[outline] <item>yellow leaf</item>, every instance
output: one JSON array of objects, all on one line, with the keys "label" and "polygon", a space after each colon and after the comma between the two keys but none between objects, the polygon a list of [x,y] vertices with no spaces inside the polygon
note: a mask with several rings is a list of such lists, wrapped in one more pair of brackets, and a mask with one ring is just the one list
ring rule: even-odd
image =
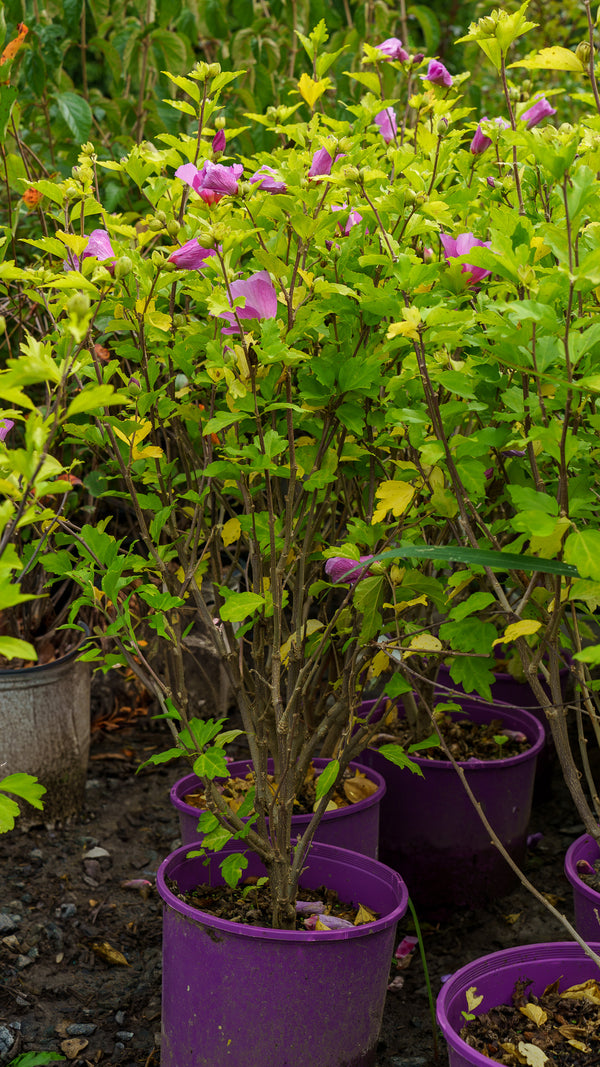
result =
[{"label": "yellow leaf", "polygon": [[531,240],[530,244],[535,249],[534,258],[534,264],[551,252],[551,250],[544,242],[543,238],[540,236],[534,236]]},{"label": "yellow leaf", "polygon": [[561,998],[570,999],[583,999],[588,1000],[595,1004],[600,1004],[600,986],[595,979],[590,979],[585,982],[571,986],[561,994]]},{"label": "yellow leaf", "polygon": [[483,1000],[483,995],[476,995],[477,991],[475,986],[471,986],[466,992],[467,1008],[469,1012],[473,1012]]},{"label": "yellow leaf", "polygon": [[359,907],[354,921],[354,925],[360,925],[374,921],[378,918],[377,914],[367,907],[359,903]]},{"label": "yellow leaf", "polygon": [[510,1042],[504,1042],[500,1043],[500,1047],[505,1051],[511,1054],[517,1063],[525,1065],[528,1061],[517,1050],[516,1046]]},{"label": "yellow leaf", "polygon": [[[280,652],[282,664],[286,666],[292,645],[292,642],[296,647],[296,635],[294,632],[281,647]],[[303,629],[303,634],[309,636],[323,628],[323,623],[316,619],[308,619]]]},{"label": "yellow leaf", "polygon": [[423,594],[420,597],[405,601],[398,601],[395,605],[387,604],[383,604],[384,608],[393,608],[397,613],[402,611],[408,607],[420,604],[426,605],[428,602],[427,596]]},{"label": "yellow leaf", "polygon": [[162,456],[163,452],[161,448],[153,446],[139,447],[140,442],[150,433],[152,426],[150,422],[146,422],[137,426],[133,433],[128,436],[121,430],[117,427],[114,427],[114,432],[118,437],[129,445],[131,452],[132,460],[152,458],[158,458]]},{"label": "yellow leaf", "polygon": [[383,520],[390,510],[395,517],[401,516],[412,501],[415,491],[414,487],[407,482],[392,480],[382,482],[376,491],[376,496],[380,503],[375,510],[372,521],[376,523]]},{"label": "yellow leaf", "polygon": [[541,627],[541,622],[531,619],[526,619],[510,625],[506,629],[502,638],[498,641],[494,642],[494,645],[501,642],[515,640],[520,637],[536,633]]},{"label": "yellow leaf", "polygon": [[94,953],[107,962],[116,965],[131,966],[122,953],[114,948],[107,942],[100,943],[95,943],[91,946]]},{"label": "yellow leaf", "polygon": [[420,336],[418,328],[422,323],[419,309],[415,307],[410,307],[402,309],[403,320],[405,321],[390,324],[386,334],[386,339],[391,340],[397,336],[401,336],[418,341]]},{"label": "yellow leaf", "polygon": [[389,669],[390,661],[385,651],[379,650],[375,655],[371,661],[368,672],[368,678],[378,677]]},{"label": "yellow leaf", "polygon": [[518,1047],[518,1051],[524,1056],[526,1064],[530,1067],[541,1067],[549,1061],[544,1052],[538,1047],[530,1043],[519,1042]]},{"label": "yellow leaf", "polygon": [[314,273],[303,270],[298,267],[298,273],[302,278],[308,288],[312,287],[314,280]]},{"label": "yellow leaf", "polygon": [[520,60],[509,65],[510,68],[519,67],[536,70],[574,71],[581,72],[586,68],[574,52],[560,46],[552,46],[543,49],[535,56],[529,59]]},{"label": "yellow leaf", "polygon": [[581,1041],[574,1039],[570,1039],[566,1042],[577,1050],[584,1052],[591,1052],[592,1048]]},{"label": "yellow leaf", "polygon": [[171,329],[172,323],[171,317],[167,314],[156,311],[152,311],[146,315],[146,319],[150,324],[164,332],[167,332]]},{"label": "yellow leaf", "polygon": [[534,1022],[536,1026],[540,1027],[546,1022],[548,1017],[546,1012],[538,1005],[530,1003],[519,1008],[522,1014]]},{"label": "yellow leaf", "polygon": [[316,81],[311,78],[307,73],[303,73],[298,82],[298,88],[300,93],[309,106],[313,109],[316,102],[330,85],[330,79],[327,78]]},{"label": "yellow leaf", "polygon": [[503,916],[504,920],[509,924],[514,924],[518,921],[521,916],[522,912],[517,913],[508,913]]},{"label": "yellow leaf", "polygon": [[224,546],[227,546],[234,543],[239,539],[241,532],[241,525],[239,519],[235,517],[233,517],[224,524],[221,533],[222,539]]},{"label": "yellow leaf", "polygon": [[85,235],[79,235],[67,233],[63,231],[57,231],[56,235],[66,247],[70,249],[77,257],[81,256],[87,245],[89,240],[89,237]]},{"label": "yellow leaf", "polygon": [[557,556],[562,546],[562,542],[566,532],[570,529],[571,523],[567,517],[562,516],[557,518],[555,527],[553,533],[545,537],[538,536],[534,536],[530,539],[529,550],[531,553],[536,554],[543,558],[551,559]]},{"label": "yellow leaf", "polygon": [[441,651],[443,646],[439,639],[432,635],[427,633],[413,637],[407,650],[402,654],[405,659],[410,655],[416,653],[437,651]]}]

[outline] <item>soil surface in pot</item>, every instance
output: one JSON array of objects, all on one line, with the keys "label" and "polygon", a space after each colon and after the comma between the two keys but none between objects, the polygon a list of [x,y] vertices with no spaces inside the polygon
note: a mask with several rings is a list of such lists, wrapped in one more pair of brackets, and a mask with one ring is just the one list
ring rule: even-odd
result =
[{"label": "soil surface in pot", "polygon": [[[191,890],[180,892],[176,883],[169,880],[167,884],[176,897],[189,905],[224,920],[259,927],[271,927],[272,901],[270,889],[261,879],[251,878],[240,882],[238,887],[200,885]],[[322,887],[316,890],[301,889],[296,909],[296,930],[334,930],[356,926],[375,921],[379,915],[363,905],[356,907],[340,900],[337,892]]]},{"label": "soil surface in pot", "polygon": [[[329,801],[327,810],[336,810],[359,802],[373,795],[377,790],[377,785],[362,772],[347,768],[342,780]],[[237,812],[255,784],[255,776],[251,771],[247,776],[231,778],[220,787],[220,792],[228,801],[233,811]],[[316,787],[320,773],[310,764],[303,785],[303,789],[295,803],[293,815],[310,814],[314,811],[317,802]],[[206,806],[204,791],[199,789],[183,796],[183,800],[191,806],[203,810]],[[268,779],[274,794],[278,786],[275,779],[271,774]]]},{"label": "soil surface in pot", "polygon": [[[453,719],[448,715],[441,715],[437,721],[437,733],[442,736],[455,760],[465,763],[472,759],[483,760],[499,760],[518,755],[528,750],[531,746],[525,735],[521,732],[504,729],[501,718],[485,724],[473,722],[467,718]],[[395,708],[386,717],[384,729],[375,737],[371,744],[379,748],[382,744],[398,743],[408,750],[415,741],[412,731],[405,719],[398,716]],[[437,736],[432,733],[432,738],[428,740],[427,747],[420,747],[414,754],[420,758],[449,761],[446,752],[433,740]]]},{"label": "soil surface in pot", "polygon": [[[75,1067],[119,1064],[125,1067],[158,1067],[161,982],[161,904],[154,886],[155,872],[165,856],[180,844],[178,818],[169,801],[169,789],[188,769],[181,761],[135,771],[152,753],[172,747],[167,723],[152,721],[135,686],[112,674],[93,677],[92,690],[94,720],[85,809],[74,823],[50,832],[41,827],[0,835],[0,1064],[25,1051],[50,1050],[63,1055]],[[422,926],[434,997],[440,991],[442,978],[474,959],[512,945],[566,939],[562,926],[522,887],[484,909],[462,908],[442,924]],[[418,949],[404,945],[391,970],[376,1067],[448,1067],[444,1042],[435,1061],[425,979]],[[529,829],[534,838],[526,864],[527,874],[540,891],[548,893],[572,922],[572,890],[563,872],[564,852],[584,830],[556,770],[552,798],[535,805]],[[398,944],[415,934],[409,914],[398,924]],[[232,748],[231,755],[243,759],[245,752]],[[228,726],[239,726],[232,715]],[[207,718],[215,709],[205,706]]]},{"label": "soil surface in pot", "polygon": [[[560,974],[539,998],[527,993],[530,983],[526,979],[515,982],[511,1004],[499,1006],[471,1020],[461,1031],[460,1035],[470,1047],[499,1063],[513,1067],[524,1063],[546,1065],[550,1067],[580,1067],[584,1063],[594,1066],[600,1062],[600,986],[595,979],[560,990]],[[468,991],[476,999],[476,989]]]}]

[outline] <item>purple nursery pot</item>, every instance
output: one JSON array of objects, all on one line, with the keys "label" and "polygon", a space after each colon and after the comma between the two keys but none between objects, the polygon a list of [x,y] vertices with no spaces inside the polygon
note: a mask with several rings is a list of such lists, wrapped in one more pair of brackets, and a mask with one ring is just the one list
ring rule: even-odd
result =
[{"label": "purple nursery pot", "polygon": [[[507,704],[507,710],[517,709],[529,711],[544,727],[545,742],[538,758],[534,789],[534,801],[543,801],[548,799],[551,794],[552,777],[555,760],[555,750],[551,732],[544,710],[539,703],[529,683],[525,680],[520,681],[508,672],[495,671],[495,680],[491,686],[492,701],[496,709]],[[439,685],[462,694],[464,690],[462,686],[452,681],[449,667],[442,663],[438,670],[436,681]],[[490,707],[489,703],[475,694],[465,694],[469,699],[483,707]],[[561,685],[564,689],[570,675],[569,667],[564,667],[560,671]],[[450,695],[441,691],[436,694],[438,699],[453,699]],[[542,680],[542,685],[547,688]]]},{"label": "purple nursery pot", "polygon": [[583,859],[593,867],[595,863],[600,857],[600,847],[591,835],[585,834],[572,843],[565,856],[565,874],[572,887],[576,931],[587,941],[600,940],[600,893],[591,888],[582,881],[577,872],[577,863]]},{"label": "purple nursery pot", "polygon": [[[381,915],[374,923],[332,932],[286,931],[244,925],[214,917],[180,901],[166,884],[172,879],[182,891],[201,883],[223,884],[219,866],[223,854],[211,855],[207,866],[201,858],[186,858],[190,846],[181,846],[164,860],[157,873],[157,889],[164,902],[163,942],[162,1067],[340,1067],[374,1067],[397,923],[407,910],[408,890],[399,876],[374,859],[328,845],[313,844],[301,881],[303,888],[327,887],[336,890],[344,901],[363,904]],[[265,870],[257,856],[249,852],[246,876],[264,876]]]},{"label": "purple nursery pot", "polygon": [[[476,995],[483,995],[483,999],[476,1009],[476,1014],[484,1014],[494,1007],[510,1003],[515,982],[519,979],[532,980],[533,984],[529,992],[538,996],[553,982],[560,978],[560,990],[598,976],[597,966],[576,942],[554,942],[513,947],[476,959],[452,975],[444,985],[437,999],[437,1019],[448,1046],[450,1067],[488,1067],[497,1061],[481,1054],[467,1044],[458,1034],[465,1024],[463,1012],[467,1011],[466,990],[475,986]],[[597,954],[600,950],[600,944],[592,944],[592,948]]]},{"label": "purple nursery pot", "polygon": [[[380,859],[403,875],[418,913],[437,920],[454,911],[457,906],[477,907],[511,891],[517,883],[517,877],[492,843],[451,763],[445,760],[432,760],[411,756],[424,773],[422,777],[387,761],[375,748],[361,753],[361,761],[385,776],[388,788],[381,807],[380,838]],[[464,699],[462,713],[453,713],[453,718],[466,716],[482,724],[500,717],[506,728],[524,732],[531,746],[526,752],[504,759],[460,762],[468,783],[491,825],[513,859],[519,864],[524,860],[537,758],[544,744],[544,730],[538,720],[528,712],[484,709]]]},{"label": "purple nursery pot", "polygon": [[[377,784],[377,790],[369,797],[356,803],[325,814],[316,832],[314,840],[377,858],[379,837],[380,806],[386,790],[386,784],[382,775],[368,767],[352,761],[349,769],[360,771]],[[200,785],[199,780],[193,773],[178,780],[170,790],[170,801],[178,812],[182,844],[188,844],[198,841],[200,836],[197,827],[200,810],[186,803],[183,798]],[[292,815],[292,840],[304,833],[312,816],[308,814]],[[252,767],[251,760],[232,762],[228,767],[232,776],[245,776]],[[234,839],[226,846],[225,851],[238,851],[244,846]],[[326,759],[316,758],[312,761],[316,769],[322,770],[330,761]]]}]

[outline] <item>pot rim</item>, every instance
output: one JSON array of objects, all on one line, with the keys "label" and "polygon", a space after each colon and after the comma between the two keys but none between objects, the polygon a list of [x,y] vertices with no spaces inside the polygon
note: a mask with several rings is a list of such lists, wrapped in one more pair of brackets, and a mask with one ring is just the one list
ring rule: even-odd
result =
[{"label": "pot rim", "polygon": [[[375,782],[378,788],[371,796],[357,802],[335,810],[325,812],[323,818],[327,818],[328,822],[337,819],[347,817],[353,812],[361,812],[381,802],[387,790],[385,778],[378,772],[356,761],[351,761],[348,766],[352,769],[357,769],[364,773],[368,779]],[[201,780],[193,772],[176,780],[170,790],[170,799],[172,804],[178,812],[198,818],[204,809],[187,804],[183,799],[184,792],[189,790],[193,783]],[[301,813],[292,816],[292,827],[303,825],[308,825],[313,813]],[[229,766],[233,768],[241,764],[251,766],[252,762],[250,758],[234,761]],[[311,762],[317,766],[329,764],[330,760],[325,758],[315,757]]]},{"label": "pot rim", "polygon": [[[538,756],[546,744],[546,736],[543,723],[532,713],[523,709],[496,709],[474,706],[472,710],[461,712],[451,712],[452,717],[463,715],[467,717],[474,715],[480,717],[480,721],[495,717],[509,720],[513,718],[518,720],[527,736],[530,746],[526,751],[510,757],[493,760],[480,760],[456,761],[458,766],[470,772],[482,772],[492,767],[501,768],[509,768]],[[453,764],[447,759],[431,760],[411,753],[410,759],[422,768],[437,768],[438,772],[455,773]],[[470,704],[468,694],[462,702],[466,705]]]},{"label": "pot rim", "polygon": [[[313,842],[305,864],[310,865],[311,860],[320,860],[332,866],[345,869],[349,867],[372,875],[373,879],[384,883],[398,896],[398,903],[391,911],[373,922],[355,927],[332,931],[292,931],[250,926],[219,918],[181,901],[167,886],[165,878],[170,877],[170,869],[180,861],[201,862],[198,857],[188,859],[188,853],[194,850],[194,844],[182,845],[168,855],[159,866],[156,877],[156,886],[165,907],[170,908],[184,918],[202,926],[228,934],[251,939],[273,940],[291,942],[296,944],[338,942],[379,934],[397,923],[405,915],[408,905],[408,888],[399,874],[378,861],[364,855],[334,846]],[[210,858],[216,860],[230,853],[214,853]]]},{"label": "pot rim", "polygon": [[[533,961],[555,961],[558,969],[564,962],[576,959],[587,959],[582,947],[575,941],[558,941],[560,942],[534,943],[510,947],[475,959],[455,972],[442,987],[436,1002],[436,1017],[444,1038],[449,1046],[474,1067],[484,1067],[498,1062],[483,1055],[466,1043],[449,1020],[448,1013],[456,994],[463,993],[479,979],[495,971],[515,971],[515,978],[521,977],[524,964]],[[600,943],[589,942],[590,947],[599,954]]]},{"label": "pot rim", "polygon": [[600,893],[589,886],[580,878],[577,872],[577,861],[581,859],[589,860],[591,855],[594,859],[600,858],[600,849],[592,836],[586,833],[577,838],[569,847],[565,855],[564,866],[565,875],[573,888],[581,895],[597,907],[600,907]]},{"label": "pot rim", "polygon": [[83,635],[78,644],[58,659],[42,664],[38,663],[28,667],[10,667],[0,668],[0,678],[31,675],[33,674],[38,675],[50,672],[67,664],[79,654],[84,644],[90,636],[90,628],[84,623],[80,621],[77,625],[72,627],[73,632],[83,631]]}]

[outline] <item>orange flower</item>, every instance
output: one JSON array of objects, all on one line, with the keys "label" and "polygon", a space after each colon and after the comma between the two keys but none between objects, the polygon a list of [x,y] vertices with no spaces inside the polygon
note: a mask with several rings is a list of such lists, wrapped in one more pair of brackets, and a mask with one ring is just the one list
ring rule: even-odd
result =
[{"label": "orange flower", "polygon": [[27,188],[23,194],[22,198],[28,208],[36,208],[42,198],[43,194],[39,191],[32,188]]}]

